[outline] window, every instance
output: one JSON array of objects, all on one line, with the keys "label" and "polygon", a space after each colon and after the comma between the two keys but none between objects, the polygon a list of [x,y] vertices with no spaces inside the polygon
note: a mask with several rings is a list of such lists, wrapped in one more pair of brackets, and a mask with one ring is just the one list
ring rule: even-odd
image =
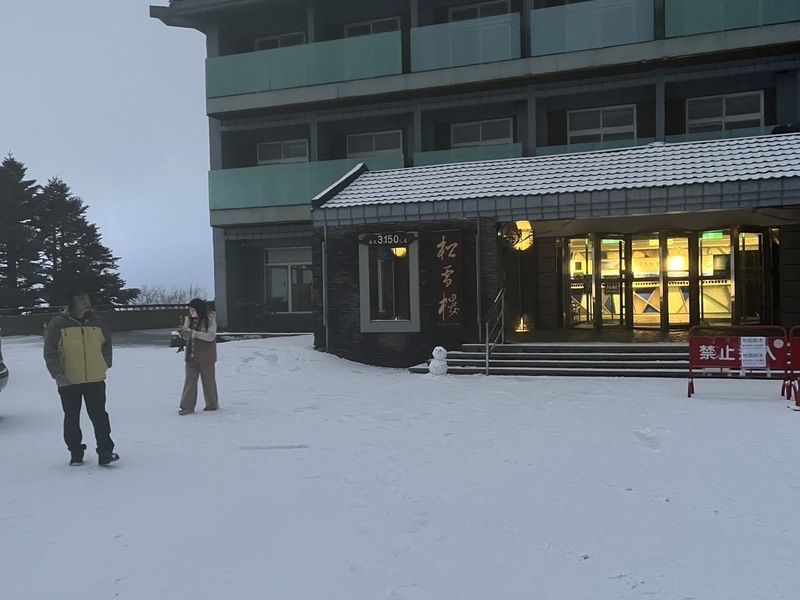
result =
[{"label": "window", "polygon": [[311,252],[310,248],[286,248],[265,250],[265,294],[266,302],[273,312],[312,312],[312,279]]},{"label": "window", "polygon": [[308,162],[308,141],[304,139],[300,140],[293,140],[274,142],[260,143],[257,147],[257,154],[258,164],[270,164],[285,163]]},{"label": "window", "polygon": [[508,0],[498,0],[496,1],[486,2],[475,4],[450,8],[449,13],[449,20],[452,22],[506,14],[510,13],[510,4]]},{"label": "window", "polygon": [[377,245],[365,243],[365,239],[372,236],[359,236],[359,271],[361,332],[415,332],[420,330],[419,307],[419,277],[418,242],[413,234],[390,234],[384,237],[391,238],[392,236],[403,237],[401,241]]},{"label": "window", "polygon": [[635,105],[605,107],[587,110],[568,111],[567,115],[568,123],[568,143],[572,144],[624,140],[631,140],[636,138],[636,114]]},{"label": "window", "polygon": [[306,44],[306,36],[304,31],[302,31],[257,38],[255,41],[255,50],[257,51]]},{"label": "window", "polygon": [[351,157],[370,156],[382,154],[393,154],[402,153],[402,131],[398,130],[391,131],[375,132],[349,135],[347,137],[347,156]]},{"label": "window", "polygon": [[451,124],[451,147],[461,147],[513,143],[513,120],[509,118],[492,120]]},{"label": "window", "polygon": [[697,133],[723,131],[733,129],[755,127],[762,127],[764,123],[763,114],[763,91],[751,92],[686,99],[686,133]]},{"label": "window", "polygon": [[376,34],[400,30],[400,21],[399,17],[393,17],[344,25],[344,37],[353,37]]}]

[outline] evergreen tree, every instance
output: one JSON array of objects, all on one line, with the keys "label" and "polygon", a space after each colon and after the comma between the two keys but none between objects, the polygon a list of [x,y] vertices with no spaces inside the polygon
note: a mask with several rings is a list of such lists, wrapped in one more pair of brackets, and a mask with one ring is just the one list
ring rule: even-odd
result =
[{"label": "evergreen tree", "polygon": [[32,306],[40,303],[42,278],[39,252],[40,248],[32,220],[33,206],[39,187],[34,180],[25,180],[26,167],[9,154],[0,165],[0,308],[15,308]]},{"label": "evergreen tree", "polygon": [[102,242],[97,226],[87,220],[86,207],[82,199],[73,195],[68,185],[57,178],[51,178],[37,198],[36,224],[43,255],[42,272],[46,279],[44,297],[52,305],[64,305],[67,301],[67,292],[74,288],[86,289],[93,294],[95,304],[126,304],[139,293],[137,289],[125,289],[125,283],[116,271],[118,260]]}]

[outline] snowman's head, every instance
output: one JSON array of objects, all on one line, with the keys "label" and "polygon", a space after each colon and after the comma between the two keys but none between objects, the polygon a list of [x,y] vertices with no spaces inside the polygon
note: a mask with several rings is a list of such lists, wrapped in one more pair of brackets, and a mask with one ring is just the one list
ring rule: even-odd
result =
[{"label": "snowman's head", "polygon": [[438,346],[433,349],[432,354],[433,358],[438,360],[442,360],[446,359],[447,355],[446,349],[441,346]]}]

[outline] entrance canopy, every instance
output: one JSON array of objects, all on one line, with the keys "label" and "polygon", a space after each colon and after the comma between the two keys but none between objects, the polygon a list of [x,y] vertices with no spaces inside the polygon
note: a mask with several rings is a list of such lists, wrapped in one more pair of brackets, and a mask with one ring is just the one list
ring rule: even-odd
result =
[{"label": "entrance canopy", "polygon": [[539,234],[546,234],[548,221],[552,234],[570,235],[563,227],[575,221],[614,219],[616,224],[621,217],[659,216],[662,221],[671,214],[685,222],[686,212],[695,214],[710,211],[745,211],[757,218],[762,211],[766,218],[800,222],[800,134],[778,134],[755,137],[673,144],[658,142],[636,148],[549,156],[450,164],[371,172],[361,164],[313,200],[313,225],[328,226],[458,219],[493,216],[499,221],[534,220]]}]

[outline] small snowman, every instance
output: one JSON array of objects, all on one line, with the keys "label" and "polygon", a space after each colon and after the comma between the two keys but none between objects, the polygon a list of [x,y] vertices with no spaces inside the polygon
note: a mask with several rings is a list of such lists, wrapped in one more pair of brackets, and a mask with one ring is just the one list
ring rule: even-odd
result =
[{"label": "small snowman", "polygon": [[441,346],[436,346],[432,352],[432,358],[429,363],[428,367],[431,374],[436,375],[443,375],[447,373],[447,361],[446,363],[447,351]]}]

